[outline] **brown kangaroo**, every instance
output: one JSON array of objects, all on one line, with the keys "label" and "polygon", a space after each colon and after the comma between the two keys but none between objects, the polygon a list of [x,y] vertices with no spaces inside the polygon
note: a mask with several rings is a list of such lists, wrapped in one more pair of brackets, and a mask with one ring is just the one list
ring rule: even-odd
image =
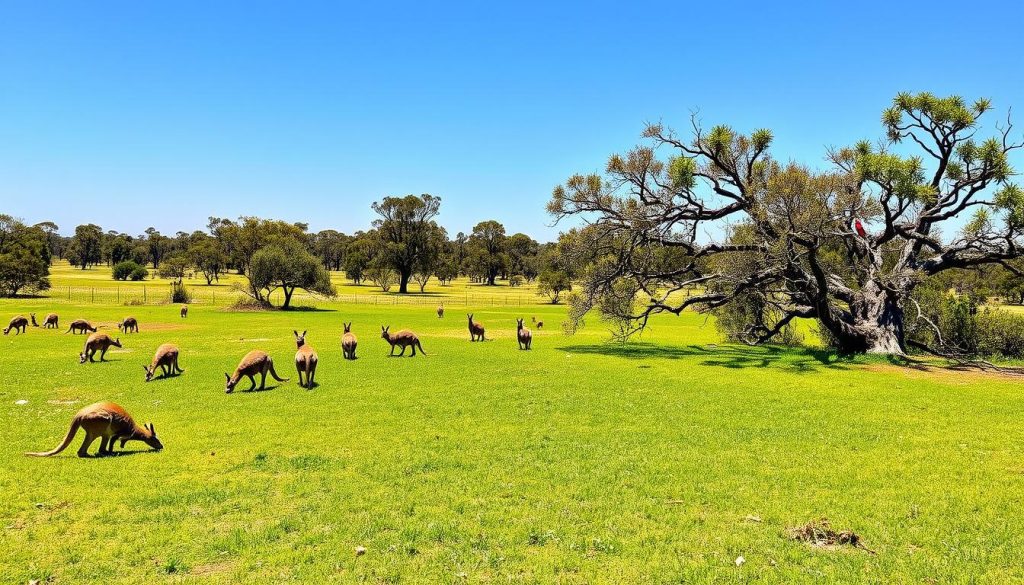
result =
[{"label": "brown kangaroo", "polygon": [[544,325],[544,321],[538,321],[535,316],[533,318],[532,316],[532,321],[536,326],[538,329],[542,329]]},{"label": "brown kangaroo", "polygon": [[244,376],[249,378],[251,383],[250,391],[256,388],[255,374],[261,375],[260,390],[265,389],[265,382],[268,371],[277,382],[287,382],[289,378],[280,378],[275,371],[272,360],[268,354],[261,350],[252,350],[243,357],[233,374],[225,374],[227,380],[226,387],[226,393],[232,393],[239,380]]},{"label": "brown kangaroo", "polygon": [[[310,346],[305,344],[306,330],[300,336],[297,331],[292,330],[296,338],[297,350],[295,357],[295,362],[298,375],[299,386],[312,390],[318,361],[318,356],[315,350]],[[305,386],[303,383],[303,373],[305,373]]]},{"label": "brown kangaroo", "polygon": [[469,331],[471,335],[471,341],[484,341],[485,331],[483,324],[478,322],[474,322],[473,318],[473,314],[468,314],[468,321]]},{"label": "brown kangaroo", "polygon": [[58,322],[59,318],[56,313],[49,313],[44,320],[43,328],[58,328]]},{"label": "brown kangaroo", "polygon": [[414,357],[418,348],[423,355],[427,355],[415,333],[407,330],[402,330],[394,334],[389,334],[389,327],[382,326],[382,332],[381,337],[391,345],[391,350],[390,355],[394,357],[394,349],[396,345],[401,347],[401,351],[399,357],[403,356],[407,346],[412,348],[412,353],[410,357]]},{"label": "brown kangaroo", "polygon": [[520,350],[530,350],[532,343],[532,332],[524,326],[524,319],[517,319],[517,338]]},{"label": "brown kangaroo", "polygon": [[19,315],[11,319],[8,327],[3,330],[4,335],[8,334],[10,330],[14,329],[16,331],[16,335],[26,332],[26,329],[29,322],[23,315]]},{"label": "brown kangaroo", "polygon": [[440,304],[437,308],[437,314],[438,318],[443,318],[444,316],[444,309],[443,304]]},{"label": "brown kangaroo", "polygon": [[122,450],[128,440],[141,440],[155,450],[163,450],[163,445],[157,436],[153,424],[149,423],[144,427],[140,427],[127,412],[124,408],[112,402],[100,402],[81,408],[74,417],[69,430],[62,443],[49,452],[31,452],[24,455],[38,457],[47,457],[55,455],[67,448],[81,427],[86,433],[84,441],[78,451],[78,457],[87,457],[89,447],[97,437],[101,438],[101,444],[97,456],[113,454],[116,441],[120,439]]},{"label": "brown kangaroo", "polygon": [[121,348],[122,346],[119,339],[113,339],[108,335],[104,333],[93,333],[87,339],[82,353],[80,353],[80,363],[83,364],[87,361],[94,363],[94,355],[99,350],[101,358],[100,361],[105,361],[105,354],[111,346]]},{"label": "brown kangaroo", "polygon": [[180,367],[178,362],[179,354],[179,350],[177,346],[173,344],[164,344],[159,346],[150,365],[142,365],[146,373],[145,381],[147,382],[152,380],[156,373],[156,369],[160,367],[162,371],[162,377],[166,378],[170,375],[175,375],[185,372]]},{"label": "brown kangaroo", "polygon": [[188,305],[182,305],[180,309],[180,317],[182,318],[186,318],[188,313]]},{"label": "brown kangaroo", "polygon": [[39,326],[36,320],[36,314],[34,313],[30,313],[30,317],[32,326],[35,327],[39,327]]},{"label": "brown kangaroo", "polygon": [[129,316],[119,323],[118,324],[118,329],[121,330],[127,334],[131,332],[138,333],[139,331],[138,323],[136,318]]},{"label": "brown kangaroo", "polygon": [[352,322],[344,324],[344,332],[342,342],[343,355],[344,359],[352,360],[356,360],[357,337],[351,331]]},{"label": "brown kangaroo", "polygon": [[72,322],[70,326],[68,331],[65,332],[65,334],[72,332],[76,334],[80,332],[82,333],[91,332],[96,332],[97,328],[93,326],[86,320],[79,319]]}]

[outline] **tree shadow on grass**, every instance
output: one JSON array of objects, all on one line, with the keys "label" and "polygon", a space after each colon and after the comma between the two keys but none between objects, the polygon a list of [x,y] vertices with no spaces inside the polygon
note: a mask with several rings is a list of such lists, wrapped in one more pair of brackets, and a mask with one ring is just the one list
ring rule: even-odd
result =
[{"label": "tree shadow on grass", "polygon": [[776,367],[810,373],[819,369],[847,369],[850,360],[828,350],[813,348],[794,348],[775,346],[705,345],[672,346],[638,342],[625,344],[613,343],[570,346],[559,349],[568,353],[590,355],[598,355],[638,360],[657,359],[680,359],[699,360],[700,365],[722,367],[732,369],[761,368]]}]

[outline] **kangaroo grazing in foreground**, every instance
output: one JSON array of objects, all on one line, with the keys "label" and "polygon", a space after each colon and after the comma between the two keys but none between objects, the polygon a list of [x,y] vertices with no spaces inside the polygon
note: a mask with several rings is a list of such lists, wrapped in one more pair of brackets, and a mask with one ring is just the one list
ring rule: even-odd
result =
[{"label": "kangaroo grazing in foreground", "polygon": [[412,353],[410,357],[414,357],[418,348],[423,355],[427,355],[415,333],[407,330],[402,330],[394,334],[389,334],[389,327],[382,326],[382,332],[381,337],[389,343],[391,347],[390,356],[394,356],[394,349],[396,345],[401,347],[401,351],[399,357],[403,356],[407,346],[412,348]]},{"label": "kangaroo grazing in foreground", "polygon": [[188,313],[188,305],[182,305],[180,309],[180,317],[182,318],[186,318]]},{"label": "kangaroo grazing in foreground", "polygon": [[351,330],[352,322],[344,324],[344,331],[342,339],[343,359],[356,360],[357,337],[351,332]]},{"label": "kangaroo grazing in foreground", "polygon": [[473,318],[473,314],[468,314],[468,325],[471,336],[471,341],[485,341],[485,329],[482,323],[474,322]]},{"label": "kangaroo grazing in foreground", "polygon": [[170,375],[175,375],[185,372],[180,367],[178,363],[179,355],[179,350],[177,346],[173,344],[164,344],[159,346],[150,365],[142,365],[146,373],[145,382],[151,381],[155,375],[157,368],[160,367],[162,371],[162,377],[166,378]]},{"label": "kangaroo grazing in foreground", "polygon": [[139,331],[138,323],[136,318],[129,316],[119,323],[118,324],[118,329],[121,330],[127,334],[131,332],[138,333]]},{"label": "kangaroo grazing in foreground", "polygon": [[259,374],[261,378],[259,390],[264,390],[266,377],[268,372],[277,382],[286,382],[290,379],[279,377],[274,369],[273,362],[269,355],[261,350],[252,350],[243,357],[233,374],[225,374],[227,380],[226,387],[226,393],[232,393],[239,380],[244,376],[250,379],[251,385],[248,392],[256,388],[255,374]]},{"label": "kangaroo grazing in foreground", "polygon": [[535,316],[533,318],[532,316],[532,321],[538,329],[542,329],[544,324],[544,322],[542,321],[538,321]]},{"label": "kangaroo grazing in foreground", "polygon": [[154,426],[150,423],[143,427],[139,426],[123,407],[111,402],[99,402],[82,408],[73,418],[70,428],[62,443],[49,452],[31,452],[24,455],[39,457],[47,457],[55,455],[67,448],[81,427],[86,433],[84,441],[78,451],[78,457],[88,457],[88,449],[96,438],[101,438],[101,444],[97,456],[113,454],[116,441],[120,439],[122,450],[128,440],[141,440],[156,451],[164,448],[157,436]]},{"label": "kangaroo grazing in foreground", "polygon": [[517,338],[520,350],[530,350],[532,343],[532,332],[524,326],[524,319],[517,319]]},{"label": "kangaroo grazing in foreground", "polygon": [[3,334],[6,335],[14,328],[16,335],[26,332],[26,329],[29,322],[24,316],[19,315],[11,319],[8,327],[3,330]]},{"label": "kangaroo grazing in foreground", "polygon": [[[304,387],[312,390],[318,361],[318,356],[315,350],[310,346],[305,344],[306,330],[300,336],[297,331],[293,330],[296,339],[297,349],[295,357],[295,363],[298,375],[298,380],[300,387]],[[305,384],[303,384],[303,373],[305,373]]]},{"label": "kangaroo grazing in foreground", "polygon": [[111,346],[121,348],[122,346],[119,339],[113,339],[108,335],[104,333],[93,333],[87,339],[82,353],[80,353],[80,363],[83,364],[87,361],[94,363],[94,355],[98,350],[101,356],[100,361],[105,361],[105,354]]},{"label": "kangaroo grazing in foreground", "polygon": [[45,317],[44,321],[43,328],[58,328],[58,322],[59,318],[56,313],[50,313]]},{"label": "kangaroo grazing in foreground", "polygon": [[440,304],[437,308],[437,314],[438,318],[443,318],[444,316],[444,309],[443,304]]},{"label": "kangaroo grazing in foreground", "polygon": [[69,330],[64,333],[76,333],[96,332],[97,328],[93,326],[86,320],[79,319],[74,321],[70,325]]}]

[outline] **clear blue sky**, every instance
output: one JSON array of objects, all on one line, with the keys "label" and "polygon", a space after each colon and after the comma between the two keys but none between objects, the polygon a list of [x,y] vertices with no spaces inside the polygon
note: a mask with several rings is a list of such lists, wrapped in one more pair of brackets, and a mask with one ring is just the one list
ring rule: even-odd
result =
[{"label": "clear blue sky", "polygon": [[882,135],[878,115],[899,90],[990,96],[1001,115],[1011,106],[1024,113],[1022,2],[879,2],[737,3],[723,2],[507,3],[367,2],[345,7],[341,2],[52,2],[27,0],[0,4],[0,210],[30,221],[55,220],[66,234],[85,221],[136,234],[152,225],[165,233],[202,228],[208,216],[260,215],[351,232],[370,224],[370,203],[386,194],[431,193],[443,197],[441,222],[453,234],[491,217],[544,240],[557,234],[543,208],[552,187],[573,173],[600,170],[608,154],[633,146],[645,121],[658,119],[682,127],[698,107],[705,123],[727,122],[744,131],[764,126],[776,131],[776,157],[821,165],[824,147]]}]

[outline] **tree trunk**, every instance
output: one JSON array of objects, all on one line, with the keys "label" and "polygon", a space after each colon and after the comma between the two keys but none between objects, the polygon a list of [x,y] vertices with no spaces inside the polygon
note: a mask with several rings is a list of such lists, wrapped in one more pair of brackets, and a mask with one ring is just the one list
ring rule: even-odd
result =
[{"label": "tree trunk", "polygon": [[283,286],[284,298],[284,302],[282,308],[287,310],[290,306],[291,299],[295,289],[293,287]]},{"label": "tree trunk", "polygon": [[400,285],[399,294],[408,294],[408,284],[411,277],[411,271],[406,271],[404,270],[400,272]]},{"label": "tree trunk", "polygon": [[870,281],[859,294],[856,302],[851,303],[852,315],[852,323],[848,323],[837,331],[832,331],[838,342],[840,351],[846,353],[862,353],[892,355],[905,355],[905,338],[904,315],[902,300],[905,295],[910,295],[908,290],[904,295],[885,289]]}]

